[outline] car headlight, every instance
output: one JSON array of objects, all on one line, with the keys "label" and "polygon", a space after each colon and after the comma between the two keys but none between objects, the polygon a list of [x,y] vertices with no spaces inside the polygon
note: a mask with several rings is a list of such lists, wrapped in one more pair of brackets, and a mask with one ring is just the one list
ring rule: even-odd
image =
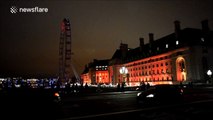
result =
[{"label": "car headlight", "polygon": [[149,98],[153,98],[154,96],[154,94],[150,94],[145,97]]},{"label": "car headlight", "polygon": [[137,93],[137,97],[138,97],[142,94],[141,93],[142,92]]},{"label": "car headlight", "polygon": [[56,97],[60,97],[59,93],[55,92],[57,93],[54,93],[55,98]]}]

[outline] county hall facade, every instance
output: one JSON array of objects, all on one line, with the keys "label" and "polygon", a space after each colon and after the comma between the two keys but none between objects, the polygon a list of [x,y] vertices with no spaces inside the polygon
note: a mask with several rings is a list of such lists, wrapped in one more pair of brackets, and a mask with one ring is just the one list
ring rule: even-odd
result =
[{"label": "county hall facade", "polygon": [[174,33],[165,36],[159,39],[154,40],[154,34],[149,32],[149,42],[145,44],[143,38],[139,38],[139,46],[132,49],[128,48],[128,44],[121,43],[119,49],[116,50],[110,59],[104,60],[95,60],[87,65],[86,64],[85,69],[81,76],[84,83],[95,84],[110,84],[115,85],[119,83],[125,82],[128,86],[135,86],[140,85],[141,81],[148,82],[153,85],[156,84],[174,84],[182,82],[190,82],[194,83],[201,82],[206,82],[211,79],[211,75],[207,75],[207,71],[213,71],[213,31],[211,31],[208,24],[208,20],[202,20],[201,23],[201,29],[191,28],[186,28],[182,29],[179,21],[174,21]]}]

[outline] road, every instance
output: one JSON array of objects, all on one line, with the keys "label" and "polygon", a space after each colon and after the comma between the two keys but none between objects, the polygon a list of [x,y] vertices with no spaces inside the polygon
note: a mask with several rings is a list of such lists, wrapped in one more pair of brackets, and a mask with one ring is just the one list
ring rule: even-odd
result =
[{"label": "road", "polygon": [[137,105],[135,97],[136,97],[136,92],[132,92],[117,92],[111,93],[99,94],[87,96],[80,97],[76,98],[77,97],[72,98],[72,97],[67,99],[63,101],[63,105],[62,107],[64,115],[68,117],[69,116],[78,116],[96,114],[100,114],[104,113],[121,111],[126,110],[133,109],[137,108]]},{"label": "road", "polygon": [[0,96],[1,108],[0,110],[1,120],[15,119],[13,118],[19,119],[32,119],[65,120],[72,120],[95,119],[107,120],[112,119],[130,119],[135,120],[140,119],[147,120],[145,119],[158,120],[187,120],[200,118],[211,117],[213,114],[212,106],[213,108],[213,87],[205,88],[201,87],[195,88],[184,88],[184,102],[181,104],[175,104],[160,106],[149,106],[145,107],[143,106],[139,106],[136,101],[136,95],[138,91],[111,92],[82,93],[68,94],[61,96],[62,100],[61,104],[53,107],[48,101],[44,102],[45,99],[36,97],[36,98],[28,96],[32,93],[26,94],[22,94],[20,91],[19,95],[17,94],[13,94],[13,97],[10,97],[3,99],[6,96],[8,96],[7,92],[5,93],[1,92]]},{"label": "road", "polygon": [[114,92],[106,93],[100,93],[89,95],[81,96],[75,95],[77,96],[71,96],[64,99],[61,109],[62,111],[62,115],[61,120],[84,119],[111,119],[115,118],[120,119],[130,118],[135,120],[136,119],[154,119],[159,120],[164,119],[169,120],[173,119],[177,120],[182,120],[195,118],[199,118],[198,116],[208,115],[213,113],[212,109],[209,109],[213,107],[213,88],[188,88],[184,89],[185,93],[184,98],[184,104],[176,104],[160,106],[143,107],[139,106],[136,101],[136,97],[137,91]]}]

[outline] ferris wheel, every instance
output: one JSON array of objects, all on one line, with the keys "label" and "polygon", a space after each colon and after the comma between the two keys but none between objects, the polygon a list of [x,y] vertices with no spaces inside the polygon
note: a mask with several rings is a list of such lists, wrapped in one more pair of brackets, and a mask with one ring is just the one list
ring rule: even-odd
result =
[{"label": "ferris wheel", "polygon": [[72,76],[71,75],[71,71],[72,71],[75,77],[77,83],[81,83],[82,82],[79,75],[78,74],[74,66],[72,58],[72,54],[71,47],[72,49],[71,31],[70,22],[69,20],[65,18],[61,23],[61,29],[59,47],[59,78],[58,80],[61,85],[64,85],[65,83],[69,83],[73,80],[71,80]]},{"label": "ferris wheel", "polygon": [[70,22],[69,20],[65,18],[61,23],[60,41],[59,44],[59,81],[62,85],[63,84],[69,81],[70,81],[71,77],[71,52],[72,54],[71,47],[71,42],[72,44],[71,37],[71,31]]}]

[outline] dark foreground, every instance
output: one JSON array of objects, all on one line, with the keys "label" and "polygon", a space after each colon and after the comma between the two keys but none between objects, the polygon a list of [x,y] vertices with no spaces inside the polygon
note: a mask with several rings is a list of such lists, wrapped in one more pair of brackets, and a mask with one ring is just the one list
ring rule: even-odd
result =
[{"label": "dark foreground", "polygon": [[185,89],[185,102],[179,104],[175,104],[152,106],[137,106],[136,101],[136,97],[137,91],[124,91],[120,92],[111,90],[106,92],[109,94],[105,94],[104,88],[100,91],[93,90],[93,92],[84,91],[84,93],[79,92],[77,93],[71,93],[61,92],[62,102],[55,102],[50,95],[56,91],[52,90],[36,89],[29,89],[1,90],[0,99],[1,106],[0,117],[1,120],[18,119],[38,120],[42,119],[55,120],[71,120],[75,119],[78,120],[91,119],[112,120],[116,119],[149,120],[193,120],[202,119],[206,120],[213,115],[213,98],[212,89],[196,88]]},{"label": "dark foreground", "polygon": [[104,114],[91,115],[74,117],[69,117],[59,120],[92,120],[90,119],[97,120],[120,120],[118,119],[127,120],[208,120],[212,118],[213,112],[212,108],[213,106],[213,102],[212,100],[210,101],[203,101],[179,105],[155,106],[157,107],[142,108],[134,110],[129,110],[125,111],[108,113]]},{"label": "dark foreground", "polygon": [[35,119],[55,119],[59,118],[60,114],[60,103],[56,102],[54,98],[53,97],[55,91],[50,89],[51,90],[39,89],[8,89],[10,90],[5,90],[1,91],[0,98],[1,98],[0,103],[1,101],[1,120],[16,119],[30,119],[28,120]]}]

